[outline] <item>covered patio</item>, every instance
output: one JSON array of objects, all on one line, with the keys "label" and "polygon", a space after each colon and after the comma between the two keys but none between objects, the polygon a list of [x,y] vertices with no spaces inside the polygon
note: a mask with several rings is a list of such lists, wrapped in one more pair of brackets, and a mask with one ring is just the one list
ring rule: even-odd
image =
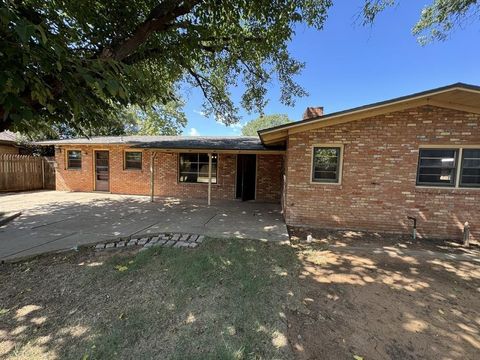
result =
[{"label": "covered patio", "polygon": [[154,203],[149,196],[138,196],[97,193],[46,191],[0,195],[0,201],[2,211],[10,212],[21,211],[21,216],[0,228],[0,260],[19,258],[54,251],[71,249],[81,245],[91,244],[116,238],[168,232],[197,234],[215,237],[230,237],[280,242],[288,240],[288,233],[278,204],[224,200],[215,200],[209,207],[206,200],[181,200],[177,198],[154,197]]}]

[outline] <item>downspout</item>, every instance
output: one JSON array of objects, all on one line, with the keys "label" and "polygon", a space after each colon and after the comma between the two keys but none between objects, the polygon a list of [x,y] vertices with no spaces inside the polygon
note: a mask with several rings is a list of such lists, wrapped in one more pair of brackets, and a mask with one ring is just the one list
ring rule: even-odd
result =
[{"label": "downspout", "polygon": [[151,202],[154,202],[154,164],[157,153],[152,151],[150,169],[150,188],[151,198]]}]

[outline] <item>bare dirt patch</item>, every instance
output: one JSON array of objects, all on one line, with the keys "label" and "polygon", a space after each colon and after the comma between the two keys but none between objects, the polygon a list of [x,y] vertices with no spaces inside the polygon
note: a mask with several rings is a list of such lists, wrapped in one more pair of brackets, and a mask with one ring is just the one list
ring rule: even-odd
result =
[{"label": "bare dirt patch", "polygon": [[315,240],[312,244],[299,243],[297,252],[302,268],[299,277],[308,313],[289,313],[289,338],[294,339],[293,346],[297,359],[329,358],[352,359],[354,355],[369,359],[477,359],[480,351],[480,260],[478,248],[466,250],[447,242],[411,241],[406,237],[350,232],[311,231],[303,229],[290,229],[294,238],[306,239],[307,234],[312,234]]}]

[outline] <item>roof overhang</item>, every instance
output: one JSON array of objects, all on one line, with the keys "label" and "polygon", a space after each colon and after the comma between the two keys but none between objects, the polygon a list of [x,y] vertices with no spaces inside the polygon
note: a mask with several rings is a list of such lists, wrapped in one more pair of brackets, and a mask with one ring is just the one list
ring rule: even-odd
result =
[{"label": "roof overhang", "polygon": [[334,113],[315,118],[283,125],[259,131],[258,133],[264,145],[272,145],[284,143],[289,135],[301,132],[364,119],[371,117],[415,107],[429,105],[480,114],[480,87],[461,83],[389,100]]},{"label": "roof overhang", "polygon": [[148,150],[157,152],[176,153],[205,153],[228,154],[249,154],[278,155],[285,154],[286,150],[246,150],[224,149],[194,149],[190,148],[180,149],[174,148],[176,149],[156,148],[143,148],[144,150]]},{"label": "roof overhang", "polygon": [[[127,148],[131,150],[132,149],[155,152],[164,153],[205,153],[228,154],[246,154],[269,155],[281,155],[286,153],[286,150],[282,149],[251,150],[239,149],[229,149],[207,148],[170,148],[148,147],[142,146],[140,147],[133,144],[127,144]],[[117,144],[56,144],[54,148],[62,148],[73,149],[77,148],[81,146],[87,145],[91,147],[95,150],[107,149],[111,146]]]},{"label": "roof overhang", "polygon": [[72,149],[87,146],[96,150],[103,149],[107,149],[117,146],[121,146],[125,148],[159,152],[174,153],[186,152],[193,153],[216,153],[239,154],[285,154],[285,146],[266,146],[261,143],[259,137],[204,137],[200,138],[175,136],[158,136],[146,137],[128,136],[120,137],[112,136],[110,137],[96,137],[41,141],[36,143],[38,145],[52,145],[59,149],[64,148]]}]

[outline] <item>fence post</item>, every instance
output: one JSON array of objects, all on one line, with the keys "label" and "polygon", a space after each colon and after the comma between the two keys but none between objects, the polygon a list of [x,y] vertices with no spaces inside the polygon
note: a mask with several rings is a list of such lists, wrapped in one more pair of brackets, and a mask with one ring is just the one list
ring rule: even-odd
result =
[{"label": "fence post", "polygon": [[42,174],[42,189],[45,189],[45,161],[43,157],[41,158]]}]

